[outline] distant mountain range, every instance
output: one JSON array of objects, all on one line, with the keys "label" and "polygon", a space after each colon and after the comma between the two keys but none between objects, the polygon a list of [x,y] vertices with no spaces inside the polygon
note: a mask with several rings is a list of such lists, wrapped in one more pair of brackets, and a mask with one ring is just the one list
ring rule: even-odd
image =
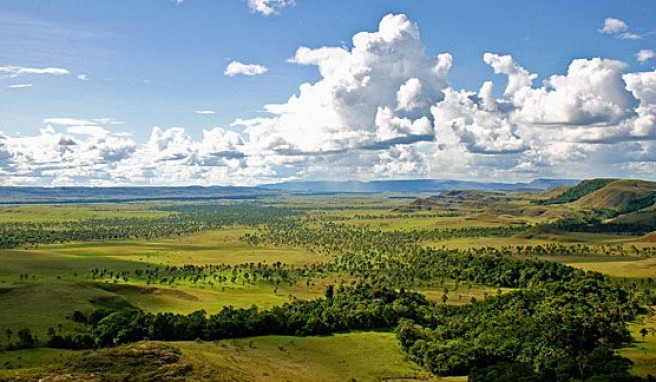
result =
[{"label": "distant mountain range", "polygon": [[527,183],[507,183],[425,179],[414,180],[379,180],[366,182],[358,181],[335,182],[331,181],[294,181],[250,187],[218,186],[160,187],[0,187],[0,204],[35,203],[120,202],[158,200],[199,200],[222,199],[244,199],[274,196],[282,193],[297,194],[374,193],[435,193],[447,190],[465,190],[522,192],[539,192],[559,187],[576,185],[579,180],[567,179],[537,179]]},{"label": "distant mountain range", "polygon": [[450,190],[504,191],[511,192],[525,191],[530,192],[539,192],[560,187],[577,185],[580,180],[570,179],[548,179],[540,178],[527,183],[476,182],[472,181],[426,179],[404,180],[378,180],[366,182],[356,181],[333,182],[329,181],[295,181],[269,185],[259,187],[267,190],[300,193],[375,193],[386,192],[409,193],[428,193]]}]

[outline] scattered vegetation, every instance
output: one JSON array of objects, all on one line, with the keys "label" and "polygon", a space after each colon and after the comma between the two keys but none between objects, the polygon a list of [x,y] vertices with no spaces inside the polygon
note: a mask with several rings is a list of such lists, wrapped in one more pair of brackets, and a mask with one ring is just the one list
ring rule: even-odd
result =
[{"label": "scattered vegetation", "polygon": [[[656,249],[638,236],[656,230],[654,221],[632,217],[649,213],[648,187],[621,201],[629,207],[585,210],[573,205],[568,219],[521,215],[534,199],[548,211],[551,204],[588,202],[618,181],[603,179],[584,182],[550,199],[494,193],[450,192],[435,200],[429,213],[402,208],[403,198],[381,206],[379,199],[306,199],[150,204],[145,216],[99,216],[48,220],[0,219],[0,247],[6,270],[0,270],[0,304],[27,297],[42,302],[20,320],[15,307],[0,313],[5,369],[20,367],[10,355],[50,348],[73,355],[42,369],[40,376],[71,373],[82,376],[105,375],[120,379],[129,375],[137,380],[211,378],[212,372],[195,358],[205,342],[248,341],[252,338],[311,338],[328,335],[353,336],[382,332],[388,340],[397,338],[398,355],[404,353],[408,360],[392,376],[417,375],[417,367],[438,376],[468,376],[472,381],[550,380],[644,380],[631,374],[635,352],[617,351],[651,335],[636,329],[635,322],[649,316],[649,306],[656,302],[653,281],[647,275],[627,278],[608,270],[627,261],[651,261]],[[206,309],[177,311],[162,303],[171,296]],[[241,380],[245,376],[222,357],[219,366]],[[67,298],[28,296],[36,292],[46,295],[49,287]],[[567,235],[587,236],[585,244],[564,242]],[[588,271],[590,263],[610,275]],[[450,245],[455,242],[471,243],[463,247]],[[349,379],[351,374],[330,374]],[[282,377],[281,370],[266,369]]]}]

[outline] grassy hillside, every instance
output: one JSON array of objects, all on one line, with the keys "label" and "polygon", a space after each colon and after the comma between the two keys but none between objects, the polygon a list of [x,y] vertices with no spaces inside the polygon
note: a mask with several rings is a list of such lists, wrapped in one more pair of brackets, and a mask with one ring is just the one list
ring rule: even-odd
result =
[{"label": "grassy hillside", "polygon": [[573,202],[591,193],[604,187],[614,181],[616,179],[591,179],[583,181],[577,185],[569,188],[557,195],[552,196],[546,199],[537,200],[535,203],[544,205],[557,204],[561,204]]},{"label": "grassy hillside", "polygon": [[13,365],[16,369],[0,371],[0,380],[19,374],[26,380],[37,380],[44,378],[85,381],[106,380],[127,380],[140,381],[163,380],[197,381],[201,380],[248,381],[323,381],[436,380],[458,381],[466,378],[436,379],[406,359],[393,333],[365,332],[319,337],[296,337],[272,336],[210,342],[187,342],[173,343],[145,342],[92,352],[54,351],[50,349],[36,349],[0,354],[0,360]]},{"label": "grassy hillside", "polygon": [[442,191],[440,194],[426,198],[419,198],[409,205],[400,208],[396,210],[402,212],[425,211],[452,211],[463,208],[472,208],[510,202],[513,199],[506,194],[500,192],[469,190],[451,190],[449,191]]},{"label": "grassy hillside", "polygon": [[622,214],[640,210],[652,206],[656,201],[656,183],[637,180],[616,180],[597,190],[588,194],[577,200],[575,204],[583,208],[592,209],[607,209]]}]

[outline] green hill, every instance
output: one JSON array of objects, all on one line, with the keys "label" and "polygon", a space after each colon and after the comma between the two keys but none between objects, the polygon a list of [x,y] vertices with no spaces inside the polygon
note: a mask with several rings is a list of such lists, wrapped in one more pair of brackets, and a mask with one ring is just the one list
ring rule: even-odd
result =
[{"label": "green hill", "polygon": [[566,190],[559,194],[545,199],[536,200],[535,204],[547,205],[571,203],[600,189],[615,181],[615,179],[590,179],[588,180],[584,180],[575,186],[567,188]]},{"label": "green hill", "polygon": [[508,203],[511,199],[507,194],[499,192],[470,190],[450,190],[448,191],[442,191],[440,194],[426,198],[420,198],[416,200],[409,205],[396,210],[402,212],[426,211],[437,210],[452,210],[457,209],[463,206],[470,207],[477,207],[495,205],[501,203]]},{"label": "green hill", "polygon": [[592,209],[606,209],[622,214],[640,210],[653,206],[656,201],[656,183],[639,180],[615,180],[603,187],[576,200],[575,204],[583,208]]}]

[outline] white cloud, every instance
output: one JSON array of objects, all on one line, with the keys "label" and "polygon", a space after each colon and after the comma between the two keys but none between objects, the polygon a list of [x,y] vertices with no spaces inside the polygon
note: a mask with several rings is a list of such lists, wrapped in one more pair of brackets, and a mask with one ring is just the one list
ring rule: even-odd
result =
[{"label": "white cloud", "polygon": [[97,122],[85,119],[73,118],[68,118],[55,117],[51,118],[47,118],[42,121],[46,124],[52,125],[71,126],[93,126],[97,125]]},{"label": "white cloud", "polygon": [[633,40],[642,39],[642,36],[634,33],[629,32],[625,32],[618,35],[616,36],[620,39],[627,40]]},{"label": "white cloud", "polygon": [[91,121],[103,125],[123,125],[124,123],[123,121],[117,120],[113,118],[92,118]]},{"label": "white cloud", "polygon": [[[115,131],[123,122],[110,118],[47,118],[39,135],[12,138],[0,133],[0,184],[141,184],[164,185],[197,184],[250,184],[291,179],[360,179],[426,177],[488,180],[496,178],[512,181],[535,177],[645,176],[653,179],[656,168],[656,71],[627,73],[629,67],[623,62],[601,58],[573,59],[565,73],[544,73],[546,80],[535,84],[537,75],[524,68],[511,57],[486,52],[483,58],[493,72],[508,76],[504,93],[497,97],[493,81],[486,81],[477,89],[453,89],[446,79],[453,62],[450,53],[427,54],[420,38],[418,26],[403,15],[386,15],[376,31],[356,33],[351,46],[310,48],[299,47],[289,63],[316,66],[320,76],[317,81],[305,83],[285,103],[264,105],[266,115],[250,119],[236,119],[230,124],[242,133],[218,127],[205,129],[200,140],[181,127],[153,128],[148,141],[136,144],[129,133]],[[213,110],[195,110],[199,114],[211,115]],[[627,33],[628,28],[615,33]]]},{"label": "white cloud", "polygon": [[52,67],[37,68],[35,67],[8,66],[0,66],[0,73],[6,73],[10,77],[15,77],[19,75],[66,75],[70,73],[68,70],[62,68]]},{"label": "white cloud", "polygon": [[123,122],[110,118],[95,118],[91,119],[69,118],[56,117],[54,118],[48,118],[44,119],[43,123],[49,126],[65,127],[67,133],[77,136],[81,135],[83,136],[106,137],[112,134],[102,126],[122,125]]},{"label": "white cloud", "polygon": [[601,33],[606,34],[610,34],[614,35],[628,30],[628,26],[623,20],[609,17],[604,20],[603,28],[598,31]]},{"label": "white cloud", "polygon": [[8,85],[7,88],[12,89],[28,88],[34,86],[31,84],[14,84],[12,85]]},{"label": "white cloud", "polygon": [[527,70],[516,64],[510,55],[501,56],[496,54],[489,53],[485,53],[483,57],[484,61],[493,68],[495,73],[502,73],[508,75],[508,84],[505,90],[505,95],[513,96],[518,92],[531,86],[532,82],[538,76],[535,74],[530,74]]},{"label": "white cloud", "polygon": [[414,109],[426,105],[421,101],[422,86],[421,81],[416,78],[410,78],[407,82],[402,85],[397,92],[397,98],[398,110],[410,111]]},{"label": "white cloud", "polygon": [[525,86],[512,95],[511,100],[517,109],[516,116],[518,120],[533,124],[552,125],[569,125],[614,124],[634,115],[637,102],[630,92],[626,88],[621,72],[626,66],[624,62],[597,58],[591,59],[575,59],[570,65],[566,75],[554,75],[544,82],[544,86],[534,89],[529,86]]},{"label": "white cloud", "polygon": [[284,9],[295,5],[295,0],[248,0],[249,9],[253,12],[259,13],[265,16],[275,15],[280,13]]},{"label": "white cloud", "polygon": [[234,124],[244,126],[250,143],[260,150],[281,154],[319,154],[361,148],[382,148],[399,142],[408,143],[432,138],[432,117],[429,106],[443,98],[442,90],[447,86],[446,75],[452,63],[451,54],[442,54],[432,59],[426,57],[424,47],[420,39],[418,27],[403,15],[387,15],[381,21],[377,32],[360,32],[353,37],[353,48],[337,47],[322,47],[315,49],[300,47],[290,62],[303,65],[317,65],[322,79],[314,83],[301,84],[298,95],[292,96],[286,103],[265,105],[265,110],[274,116],[267,118],[258,118],[250,120],[236,120]]},{"label": "white cloud", "polygon": [[83,81],[89,81],[89,78],[87,74],[79,74],[77,77],[78,80]]},{"label": "white cloud", "polygon": [[268,68],[262,65],[252,64],[245,64],[237,61],[233,61],[229,63],[224,72],[224,76],[232,77],[238,75],[254,76],[263,74],[267,72]]},{"label": "white cloud", "polygon": [[481,154],[517,153],[526,150],[526,144],[517,134],[517,126],[511,122],[509,116],[501,112],[496,111],[496,100],[492,105],[489,98],[492,91],[491,85],[486,83],[480,91],[481,97],[475,98],[474,93],[463,91],[458,92],[451,89],[445,90],[445,100],[433,107],[432,112],[436,121],[436,133],[438,142],[441,142],[441,133],[453,131],[458,142],[463,144],[469,152]]},{"label": "white cloud", "polygon": [[637,60],[641,63],[645,63],[655,57],[656,57],[656,51],[648,49],[641,49],[636,55]]},{"label": "white cloud", "polygon": [[424,160],[425,154],[419,153],[415,147],[407,145],[402,145],[393,147],[388,150],[381,152],[378,156],[379,161],[372,168],[375,178],[412,178],[421,177],[426,171],[426,165]]},{"label": "white cloud", "polygon": [[627,23],[620,19],[609,17],[604,20],[604,24],[602,28],[598,30],[599,33],[611,35],[616,37],[620,39],[641,39],[642,36],[628,31],[629,27],[628,27]]}]

